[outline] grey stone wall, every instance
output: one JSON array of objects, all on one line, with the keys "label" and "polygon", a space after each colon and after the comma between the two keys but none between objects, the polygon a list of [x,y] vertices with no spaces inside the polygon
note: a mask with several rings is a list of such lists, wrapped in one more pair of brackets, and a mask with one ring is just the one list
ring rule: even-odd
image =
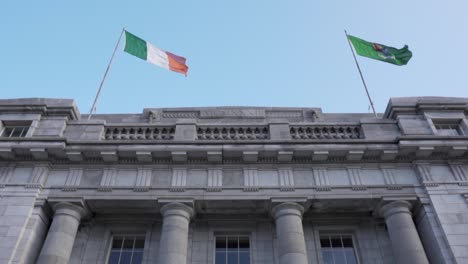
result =
[{"label": "grey stone wall", "polygon": [[[385,112],[377,118],[367,113],[324,114],[320,108],[234,107],[144,109],[140,114],[96,115],[90,120],[80,114],[73,100],[36,98],[0,100],[0,131],[11,124],[29,125],[28,133],[23,138],[10,138],[0,133],[0,263],[35,263],[49,235],[60,237],[60,232],[50,232],[54,219],[68,226],[72,221],[80,221],[76,235],[68,253],[63,247],[59,253],[65,256],[71,255],[69,263],[106,263],[113,234],[140,234],[145,236],[144,263],[156,263],[160,257],[161,237],[168,237],[189,247],[179,263],[214,263],[214,235],[240,233],[250,235],[252,263],[281,263],[292,252],[284,252],[276,230],[290,230],[272,215],[272,210],[283,203],[296,208],[294,216],[289,221],[303,224],[294,226],[304,239],[291,239],[300,247],[305,246],[308,263],[321,263],[320,234],[330,232],[352,234],[359,263],[394,263],[401,258],[398,237],[385,223],[402,224],[410,231],[414,257],[423,263],[426,256],[430,263],[468,263],[468,99],[436,97],[392,98]],[[164,231],[161,209],[169,203],[186,209],[178,213],[183,221],[183,212],[194,211],[189,221],[188,233]],[[457,128],[454,135],[444,135],[437,124],[449,124]],[[56,218],[57,204],[69,208],[72,215]],[[388,220],[398,213],[397,220]]]}]

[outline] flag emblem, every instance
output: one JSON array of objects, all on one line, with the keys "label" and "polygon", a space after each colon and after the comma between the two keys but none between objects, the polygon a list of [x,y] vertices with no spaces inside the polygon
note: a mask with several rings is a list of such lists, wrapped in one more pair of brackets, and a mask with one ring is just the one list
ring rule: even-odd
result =
[{"label": "flag emblem", "polygon": [[364,40],[351,35],[347,35],[355,50],[358,55],[390,63],[401,66],[402,65],[406,65],[412,57],[412,52],[409,50],[407,45],[400,49],[376,43],[370,42]]}]

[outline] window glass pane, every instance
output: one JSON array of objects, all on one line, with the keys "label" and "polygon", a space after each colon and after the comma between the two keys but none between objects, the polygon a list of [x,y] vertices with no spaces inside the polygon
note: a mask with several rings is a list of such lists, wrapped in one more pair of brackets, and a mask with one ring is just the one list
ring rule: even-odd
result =
[{"label": "window glass pane", "polygon": [[7,137],[25,137],[27,133],[29,126],[5,126],[2,136]]},{"label": "window glass pane", "polygon": [[126,249],[132,249],[133,247],[134,239],[130,237],[131,238],[126,237],[123,244],[123,248]]},{"label": "window glass pane", "polygon": [[124,250],[126,251],[123,251],[121,255],[120,264],[131,264],[131,260],[132,252],[128,250]]},{"label": "window glass pane", "polygon": [[133,255],[132,260],[132,264],[141,264],[142,262],[143,256],[143,252],[141,251],[136,251],[138,252],[134,252]]},{"label": "window glass pane", "polygon": [[353,249],[351,248],[347,248],[345,249],[344,249],[347,261],[347,264],[357,264],[357,262],[355,254]]},{"label": "window glass pane", "polygon": [[119,264],[119,260],[120,252],[114,251],[112,251],[110,255],[108,264]]},{"label": "window glass pane", "polygon": [[240,237],[239,240],[239,248],[242,249],[248,249],[249,247],[249,238],[247,237]]},{"label": "window glass pane", "polygon": [[238,252],[228,252],[227,255],[228,253],[227,257],[228,255],[228,260],[227,264],[238,264]]},{"label": "window glass pane", "polygon": [[324,264],[334,264],[333,259],[333,255],[331,250],[329,249],[322,249],[322,253]]},{"label": "window glass pane", "polygon": [[352,248],[353,246],[352,239],[350,238],[343,238],[343,246],[346,248]]},{"label": "window glass pane", "polygon": [[226,237],[217,237],[216,240],[216,246],[217,250],[219,248],[225,249],[226,247]]},{"label": "window glass pane", "polygon": [[216,252],[215,260],[215,264],[226,264],[226,253],[220,252]]},{"label": "window glass pane", "polygon": [[238,247],[238,238],[236,237],[229,237],[228,240],[228,248],[231,249],[235,248],[236,250]]},{"label": "window glass pane", "polygon": [[113,249],[120,249],[122,244],[122,239],[120,238],[114,238],[112,246]]},{"label": "window glass pane", "polygon": [[[140,236],[113,236],[112,247],[111,253],[109,257],[109,264],[141,264],[143,257],[144,241],[144,237]],[[134,245],[136,246],[134,249]]]},{"label": "window glass pane", "polygon": [[333,249],[333,253],[334,261],[335,264],[346,264],[346,262],[344,252],[343,250],[337,250]]},{"label": "window glass pane", "polygon": [[135,249],[143,249],[144,247],[144,239],[142,239],[138,238],[135,242]]},{"label": "window glass pane", "polygon": [[342,247],[341,238],[337,237],[332,237],[331,239],[331,243],[333,248],[340,248]]},{"label": "window glass pane", "polygon": [[248,252],[240,252],[239,255],[239,264],[250,264],[250,253]]},{"label": "window glass pane", "polygon": [[328,238],[324,238],[320,239],[321,246],[322,248],[327,247],[331,247],[331,244],[329,238],[327,237]]}]

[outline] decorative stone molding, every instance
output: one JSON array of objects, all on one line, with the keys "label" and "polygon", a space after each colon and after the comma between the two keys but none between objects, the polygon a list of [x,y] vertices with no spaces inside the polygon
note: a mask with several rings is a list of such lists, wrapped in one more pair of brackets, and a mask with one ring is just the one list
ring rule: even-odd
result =
[{"label": "decorative stone molding", "polygon": [[175,126],[106,126],[105,128],[104,139],[107,140],[163,140],[173,140],[175,132]]},{"label": "decorative stone molding", "polygon": [[430,171],[429,164],[423,163],[416,163],[416,165],[417,171],[423,185],[429,187],[437,187],[439,184],[433,181],[433,179]]},{"label": "decorative stone molding", "polygon": [[11,179],[13,177],[14,169],[15,171],[15,166],[10,166],[12,165],[5,167],[0,167],[0,188],[4,187]]},{"label": "decorative stone molding", "polygon": [[161,208],[160,211],[163,216],[163,217],[167,217],[173,215],[181,216],[189,220],[193,217],[194,213],[194,211],[193,206],[189,206],[183,203],[175,202],[165,203]]},{"label": "decorative stone molding", "polygon": [[296,140],[305,139],[361,139],[361,129],[360,125],[290,125],[290,132],[292,139]]},{"label": "decorative stone molding", "polygon": [[351,185],[352,190],[360,191],[368,189],[362,183],[361,176],[361,172],[362,168],[347,168],[348,176]]},{"label": "decorative stone molding", "polygon": [[458,181],[458,183],[460,186],[464,186],[468,185],[468,174],[464,168],[465,167],[460,164],[449,164],[449,166],[456,181]]},{"label": "decorative stone molding", "polygon": [[207,151],[207,154],[206,152],[208,162],[210,162],[219,163],[223,161],[223,158],[222,151]]},{"label": "decorative stone molding", "polygon": [[81,168],[70,168],[68,174],[63,188],[61,189],[64,191],[76,191],[78,186],[80,185],[82,176],[83,174],[83,169]]},{"label": "decorative stone molding", "polygon": [[265,140],[269,139],[269,131],[268,126],[197,126],[197,140]]},{"label": "decorative stone molding", "polygon": [[279,175],[279,179],[280,191],[293,191],[295,190],[294,185],[294,177],[292,168],[279,168],[278,171]]},{"label": "decorative stone molding", "polygon": [[387,161],[391,160],[395,160],[397,158],[398,154],[398,150],[382,150],[381,155],[380,153],[380,158],[383,160]]},{"label": "decorative stone molding", "polygon": [[16,155],[12,148],[7,148],[3,147],[1,148],[0,149],[0,158],[7,160],[12,160],[16,158]]},{"label": "decorative stone molding", "polygon": [[402,188],[403,187],[399,186],[396,180],[394,173],[394,169],[390,167],[386,167],[384,166],[380,168],[383,174],[383,177],[385,184],[389,190],[401,190]]},{"label": "decorative stone molding", "polygon": [[222,168],[208,168],[208,184],[207,191],[212,192],[218,192],[222,191],[223,172]]},{"label": "decorative stone molding", "polygon": [[411,215],[412,215],[411,211],[413,207],[412,204],[407,201],[403,200],[395,200],[397,201],[392,201],[382,206],[379,211],[379,214],[385,218],[387,218],[393,215],[393,214],[404,213]]},{"label": "decorative stone molding", "polygon": [[317,192],[318,191],[331,191],[331,189],[328,177],[327,176],[327,169],[325,168],[314,168],[313,171],[314,180]]},{"label": "decorative stone molding", "polygon": [[138,168],[137,175],[137,177],[133,191],[138,192],[148,192],[151,186],[152,173],[152,169],[148,168]]},{"label": "decorative stone molding", "polygon": [[77,151],[67,151],[66,154],[65,154],[68,159],[73,162],[82,162],[84,159],[83,154],[81,152]]},{"label": "decorative stone molding", "polygon": [[[304,115],[302,110],[291,110],[289,111],[266,111],[266,117],[269,118],[278,118],[292,120],[297,121],[302,120],[304,119]],[[314,113],[315,115],[315,111],[311,111],[313,116]]]},{"label": "decorative stone molding", "polygon": [[187,179],[187,168],[174,168],[172,171],[172,177],[170,191],[173,192],[184,192],[186,187]]},{"label": "decorative stone molding", "polygon": [[110,192],[115,184],[115,180],[117,172],[117,169],[113,168],[105,168],[103,172],[103,177],[102,175],[100,186],[98,187],[98,191]]},{"label": "decorative stone molding", "polygon": [[255,168],[246,168],[243,170],[244,174],[244,188],[243,190],[247,192],[255,192],[259,190],[258,170]]},{"label": "decorative stone molding", "polygon": [[192,118],[199,118],[200,116],[200,111],[176,111],[164,110],[162,114],[162,118],[167,119],[174,119],[185,118],[183,119]]},{"label": "decorative stone molding", "polygon": [[50,170],[50,166],[47,164],[39,164],[34,167],[32,173],[31,177],[25,187],[28,188],[41,188],[44,184],[47,179]]}]

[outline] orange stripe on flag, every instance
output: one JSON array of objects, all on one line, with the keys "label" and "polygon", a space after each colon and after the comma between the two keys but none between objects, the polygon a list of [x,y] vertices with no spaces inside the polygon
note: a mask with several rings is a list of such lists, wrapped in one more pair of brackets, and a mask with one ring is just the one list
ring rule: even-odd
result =
[{"label": "orange stripe on flag", "polygon": [[185,63],[186,63],[186,59],[184,57],[178,56],[169,52],[166,51],[167,57],[168,55],[169,65],[169,69],[173,71],[185,74],[187,77],[188,67]]}]

